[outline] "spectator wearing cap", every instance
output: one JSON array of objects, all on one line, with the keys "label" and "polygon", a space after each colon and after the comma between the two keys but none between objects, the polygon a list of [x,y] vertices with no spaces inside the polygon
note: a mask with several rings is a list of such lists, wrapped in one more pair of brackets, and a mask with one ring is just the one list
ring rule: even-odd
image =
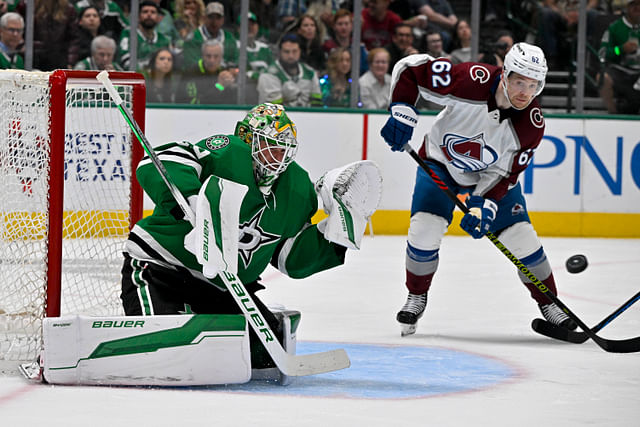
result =
[{"label": "spectator wearing cap", "polygon": [[217,40],[222,44],[224,52],[223,65],[228,66],[232,66],[237,65],[239,51],[236,38],[227,30],[223,29],[224,21],[224,6],[218,2],[213,2],[206,5],[204,24],[199,27],[195,30],[191,39],[184,44],[184,60],[183,67],[187,69],[195,65],[200,57],[200,49],[204,41],[209,40]]},{"label": "spectator wearing cap", "polygon": [[[260,74],[266,71],[269,66],[273,64],[273,54],[269,45],[258,39],[260,27],[256,16],[253,12],[248,12],[248,21],[247,56],[247,83],[249,90],[246,91],[248,97],[246,101],[247,104],[255,104],[258,102],[257,91],[257,84]],[[238,41],[238,48],[240,48],[240,44]]]},{"label": "spectator wearing cap", "polygon": [[[163,47],[169,47],[171,43],[168,37],[163,34],[158,32],[156,28],[158,15],[161,12],[159,7],[154,1],[148,0],[143,0],[139,6],[139,21],[137,29],[137,63],[135,69],[141,71],[146,68],[153,52]],[[123,30],[119,45],[119,56],[121,65],[126,69],[130,69],[130,39],[129,28]]]},{"label": "spectator wearing cap", "polygon": [[122,71],[122,69],[114,60],[117,46],[114,40],[109,37],[103,35],[99,35],[94,38],[91,43],[91,55],[79,61],[73,68],[77,70],[95,70],[100,71],[105,70],[114,71]]},{"label": "spectator wearing cap", "polygon": [[313,69],[300,61],[302,47],[300,37],[294,33],[284,34],[278,45],[278,59],[268,68],[266,72],[261,74],[258,80],[259,103],[268,102],[282,104],[286,106],[301,107],[322,106],[322,97],[318,77]]},{"label": "spectator wearing cap", "polygon": [[24,69],[24,60],[18,51],[23,43],[24,21],[20,14],[12,12],[8,12],[0,17],[0,69]]},{"label": "spectator wearing cap", "polygon": [[115,40],[120,40],[122,30],[129,27],[129,22],[127,17],[117,2],[113,0],[80,0],[74,3],[75,11],[79,13],[88,7],[95,7],[98,11],[101,23],[99,33],[106,35]]}]

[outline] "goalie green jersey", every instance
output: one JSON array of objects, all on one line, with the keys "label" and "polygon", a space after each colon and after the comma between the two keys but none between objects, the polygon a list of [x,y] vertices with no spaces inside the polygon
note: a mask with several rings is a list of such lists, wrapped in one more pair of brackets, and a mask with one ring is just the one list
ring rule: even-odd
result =
[{"label": "goalie green jersey", "polygon": [[[171,179],[186,198],[197,195],[203,183],[211,174],[249,187],[240,207],[238,262],[238,276],[245,283],[255,282],[270,263],[290,277],[300,278],[343,264],[345,251],[343,247],[327,241],[310,220],[317,210],[317,197],[312,183],[306,171],[294,162],[277,179],[270,194],[266,197],[259,189],[254,179],[250,146],[233,135],[215,135],[202,140],[195,145],[185,142],[169,143],[156,149],[159,158],[164,165]],[[131,231],[125,251],[134,258],[153,262],[169,267],[185,268],[194,276],[205,281],[202,269],[195,256],[184,248],[184,237],[192,228],[191,224],[176,213],[181,211],[165,184],[148,157],[140,162],[136,173],[140,184],[156,205],[153,214],[139,221]],[[223,289],[223,285],[217,278],[212,281]]]}]

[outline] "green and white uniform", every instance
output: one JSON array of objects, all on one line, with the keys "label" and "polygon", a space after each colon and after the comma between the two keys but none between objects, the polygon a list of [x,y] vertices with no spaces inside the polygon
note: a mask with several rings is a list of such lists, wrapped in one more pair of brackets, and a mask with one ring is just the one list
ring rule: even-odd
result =
[{"label": "green and white uniform", "polygon": [[298,71],[295,77],[290,75],[284,70],[278,59],[268,69],[259,76],[258,85],[259,102],[269,102],[286,106],[303,107],[318,106],[322,106],[322,96],[318,78],[314,70],[310,67],[302,62],[298,63]]},{"label": "green and white uniform", "polygon": [[640,40],[640,25],[633,25],[624,15],[621,18],[613,22],[604,33],[602,39],[599,53],[600,57],[610,63],[617,64],[635,70],[640,70],[640,48],[632,53],[624,53],[622,46],[631,39]]},{"label": "green and white uniform", "polygon": [[[186,198],[197,195],[203,182],[212,175],[245,185],[249,188],[240,207],[239,232],[238,277],[246,284],[256,281],[270,263],[292,278],[301,278],[343,264],[345,248],[327,241],[310,221],[317,210],[317,196],[307,172],[294,162],[277,178],[268,195],[262,193],[256,183],[254,176],[250,146],[234,135],[214,135],[193,145],[186,142],[175,142],[157,148],[157,152],[169,175]],[[174,217],[177,205],[149,158],[145,157],[138,166],[137,177],[141,185],[156,205],[152,215],[139,221],[133,229],[127,242],[125,251],[134,259],[152,262],[170,268],[174,266],[186,268],[196,278],[207,281],[202,274],[202,267],[197,261],[195,256],[184,248],[184,237],[192,228],[188,221]],[[217,277],[213,282],[221,289],[226,289]]]},{"label": "green and white uniform", "polygon": [[[161,48],[170,48],[171,44],[171,40],[165,35],[154,30],[152,38],[148,39],[140,29],[137,29],[137,63],[136,70],[140,71],[148,67],[150,59],[154,52]],[[118,51],[119,60],[123,68],[129,69],[130,53],[130,36],[129,29],[123,29]]]}]

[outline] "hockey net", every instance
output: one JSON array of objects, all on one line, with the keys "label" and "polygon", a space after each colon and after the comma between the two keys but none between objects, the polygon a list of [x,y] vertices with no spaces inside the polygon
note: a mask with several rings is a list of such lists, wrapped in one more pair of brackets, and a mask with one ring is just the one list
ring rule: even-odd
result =
[{"label": "hockey net", "polygon": [[[43,316],[53,317],[67,314],[122,315],[119,291],[123,244],[130,228],[142,215],[142,193],[133,173],[142,152],[118,110],[95,77],[96,72],[57,70],[52,73],[12,71],[0,71],[0,360],[31,360],[38,354],[41,347],[41,326]],[[139,125],[144,127],[145,90],[143,77],[138,73],[110,73],[111,79]]]}]

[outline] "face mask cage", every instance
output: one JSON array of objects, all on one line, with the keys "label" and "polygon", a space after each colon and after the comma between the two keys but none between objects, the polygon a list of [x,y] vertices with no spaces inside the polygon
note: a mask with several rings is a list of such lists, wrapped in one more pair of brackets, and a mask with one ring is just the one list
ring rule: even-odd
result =
[{"label": "face mask cage", "polygon": [[292,163],[295,158],[297,151],[297,144],[295,139],[287,141],[281,141],[270,137],[265,134],[258,131],[254,131],[252,141],[252,155],[256,171],[258,185],[261,186],[271,185],[276,178]]}]

